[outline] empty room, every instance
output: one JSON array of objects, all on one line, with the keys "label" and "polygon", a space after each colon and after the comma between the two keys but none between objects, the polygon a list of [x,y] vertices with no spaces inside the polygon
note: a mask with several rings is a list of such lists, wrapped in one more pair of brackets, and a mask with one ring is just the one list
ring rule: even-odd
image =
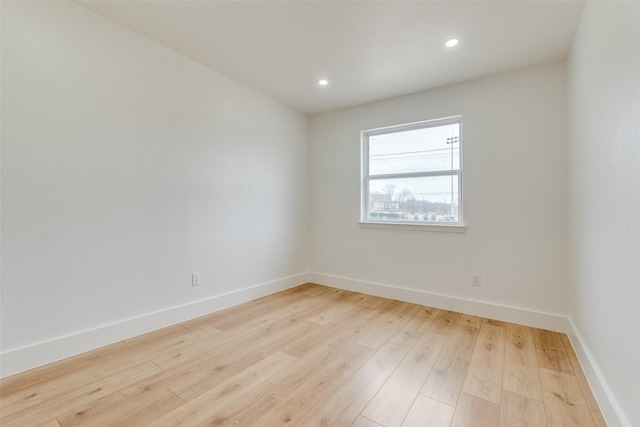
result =
[{"label": "empty room", "polygon": [[421,426],[640,427],[640,1],[1,1],[1,141],[0,426],[299,426],[416,427]]}]

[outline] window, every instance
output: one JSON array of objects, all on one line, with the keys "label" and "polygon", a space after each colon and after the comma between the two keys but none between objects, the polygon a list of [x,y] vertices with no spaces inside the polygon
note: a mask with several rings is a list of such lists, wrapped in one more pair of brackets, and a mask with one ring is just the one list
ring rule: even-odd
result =
[{"label": "window", "polygon": [[461,116],[443,119],[433,120],[366,131],[362,132],[362,224],[453,225],[463,226],[462,207]]}]

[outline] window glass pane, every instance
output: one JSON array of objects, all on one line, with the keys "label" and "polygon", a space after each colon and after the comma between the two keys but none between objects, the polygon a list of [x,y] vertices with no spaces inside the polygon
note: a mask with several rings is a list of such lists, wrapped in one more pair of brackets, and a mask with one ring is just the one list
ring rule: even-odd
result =
[{"label": "window glass pane", "polygon": [[445,170],[459,170],[459,123],[444,125],[369,136],[369,175],[419,172]]},{"label": "window glass pane", "polygon": [[369,181],[368,220],[407,221],[432,222],[459,222],[459,212],[458,175],[444,176],[390,179],[374,179]]}]

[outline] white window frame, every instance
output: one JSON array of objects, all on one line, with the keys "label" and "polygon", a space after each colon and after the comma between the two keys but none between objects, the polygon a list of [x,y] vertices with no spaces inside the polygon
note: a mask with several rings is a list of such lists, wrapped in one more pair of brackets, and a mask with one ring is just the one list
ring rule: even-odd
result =
[{"label": "white window frame", "polygon": [[[360,223],[361,227],[407,230],[465,232],[465,226],[463,219],[463,181],[462,177],[463,165],[463,140],[462,115],[442,118],[361,131],[361,212]],[[456,176],[458,180],[458,222],[453,222],[414,220],[407,220],[397,221],[381,219],[369,219],[369,181],[379,179],[426,177],[433,177],[435,176]],[[369,137],[379,135],[446,125],[455,123],[459,124],[459,169],[386,174],[369,175]]]}]

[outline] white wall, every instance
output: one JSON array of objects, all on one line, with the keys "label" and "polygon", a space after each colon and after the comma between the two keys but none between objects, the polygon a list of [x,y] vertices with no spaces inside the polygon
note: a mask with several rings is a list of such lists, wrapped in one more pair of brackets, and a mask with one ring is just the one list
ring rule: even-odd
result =
[{"label": "white wall", "polygon": [[[564,316],[567,309],[567,222],[566,69],[564,61],[379,102],[312,116],[310,124],[310,237],[311,241],[310,268],[318,279],[336,283],[344,278],[488,303],[495,307],[500,305]],[[362,228],[358,224],[360,208],[360,130],[449,116],[463,115],[464,187],[464,215],[467,228],[465,233],[415,232],[393,231]],[[472,273],[482,274],[482,287],[471,287]]]},{"label": "white wall", "polygon": [[[136,317],[274,281],[288,286],[304,282],[307,265],[307,117],[84,9],[70,2],[16,3],[2,1],[2,232],[1,351],[6,355],[18,349]],[[191,287],[192,271],[202,272],[202,286]],[[3,373],[17,369],[4,364]]]},{"label": "white wall", "polygon": [[[569,60],[569,197],[570,225],[569,230],[570,318],[595,372],[609,396],[621,422],[629,426],[640,426],[640,333],[637,328],[640,323],[640,2],[587,2]],[[619,421],[608,417],[612,427]]]}]

